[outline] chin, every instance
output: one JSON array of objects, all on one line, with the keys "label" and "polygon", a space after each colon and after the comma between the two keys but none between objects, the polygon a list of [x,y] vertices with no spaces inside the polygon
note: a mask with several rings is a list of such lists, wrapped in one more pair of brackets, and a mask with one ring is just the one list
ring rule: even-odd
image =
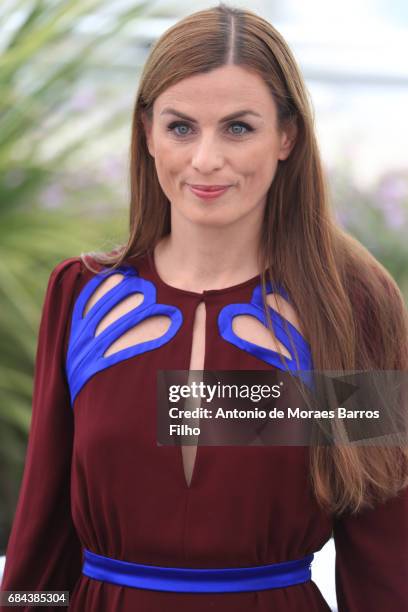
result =
[{"label": "chin", "polygon": [[205,227],[221,228],[229,226],[239,221],[240,217],[235,217],[229,214],[225,211],[212,211],[212,214],[208,211],[205,210],[197,214],[191,215],[191,210],[189,214],[184,214],[185,218],[187,218],[189,222],[198,226]]}]

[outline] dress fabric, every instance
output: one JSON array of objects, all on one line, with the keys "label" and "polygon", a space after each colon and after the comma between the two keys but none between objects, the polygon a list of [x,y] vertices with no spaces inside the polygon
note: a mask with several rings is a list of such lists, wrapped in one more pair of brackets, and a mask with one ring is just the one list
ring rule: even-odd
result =
[{"label": "dress fabric", "polygon": [[[260,276],[227,288],[198,293],[169,286],[158,275],[151,252],[125,264],[150,292],[150,315],[168,312],[174,326],[144,351],[116,355],[106,368],[88,368],[98,360],[98,347],[89,335],[71,335],[74,311],[83,289],[97,278],[76,256],[59,262],[50,275],[42,311],[35,368],[32,417],[23,478],[7,550],[2,590],[65,590],[70,592],[69,611],[80,612],[273,612],[322,612],[330,609],[313,579],[307,582],[282,588],[234,593],[179,593],[127,587],[96,580],[82,574],[83,549],[119,560],[170,567],[209,568],[245,567],[296,560],[320,550],[333,534],[336,547],[336,587],[339,612],[402,612],[408,609],[408,490],[373,509],[336,518],[324,511],[315,500],[309,474],[309,448],[305,446],[198,446],[190,486],[186,483],[180,446],[157,446],[156,423],[156,370],[189,370],[195,313],[198,304],[205,302],[205,370],[267,370],[280,367],[273,362],[273,351],[249,350],[224,338],[219,327],[220,312],[229,304],[249,304],[260,283]],[[82,343],[76,349],[77,361],[69,354],[76,342]],[[37,610],[43,608],[24,606],[20,610]],[[120,282],[110,295],[119,295]],[[107,297],[100,300],[108,313]]]}]

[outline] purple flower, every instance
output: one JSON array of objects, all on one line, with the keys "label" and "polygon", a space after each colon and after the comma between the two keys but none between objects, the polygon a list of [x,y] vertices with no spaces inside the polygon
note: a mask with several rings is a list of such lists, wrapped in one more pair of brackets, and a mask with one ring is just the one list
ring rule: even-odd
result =
[{"label": "purple flower", "polygon": [[123,165],[119,158],[113,156],[109,156],[102,160],[100,171],[101,171],[101,175],[105,178],[115,180],[123,178],[124,174],[124,170]]},{"label": "purple flower", "polygon": [[386,222],[389,227],[394,229],[403,226],[406,222],[406,212],[403,207],[401,203],[395,201],[393,202],[391,198],[389,201],[384,203],[382,208]]},{"label": "purple flower", "polygon": [[346,210],[342,209],[336,209],[335,214],[335,216],[339,224],[345,229],[346,229],[351,219],[350,215]]},{"label": "purple flower", "polygon": [[86,110],[90,109],[96,102],[96,97],[94,92],[90,90],[85,90],[79,91],[71,98],[71,106],[72,110],[80,112]]},{"label": "purple flower", "polygon": [[408,179],[403,176],[390,176],[385,178],[379,188],[377,194],[377,200],[382,208],[383,207],[390,202],[395,203],[400,203],[408,198]]},{"label": "purple flower", "polygon": [[56,184],[49,185],[44,191],[42,195],[42,203],[44,207],[49,209],[58,208],[59,205],[61,205],[64,199],[64,192],[60,184],[54,183]]}]

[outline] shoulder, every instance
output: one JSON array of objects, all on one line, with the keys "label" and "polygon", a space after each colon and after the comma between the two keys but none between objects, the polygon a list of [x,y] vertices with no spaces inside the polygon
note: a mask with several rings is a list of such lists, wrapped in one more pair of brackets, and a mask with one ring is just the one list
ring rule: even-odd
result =
[{"label": "shoulder", "polygon": [[81,257],[77,256],[64,259],[58,262],[52,269],[49,278],[51,280],[58,283],[69,280],[73,276],[81,274],[83,271],[83,263]]},{"label": "shoulder", "polygon": [[87,256],[85,261],[82,256],[73,256],[59,261],[51,270],[48,281],[48,287],[57,290],[70,290],[77,286],[80,288],[94,276],[104,269],[105,267]]},{"label": "shoulder", "polygon": [[76,292],[76,287],[79,287],[83,273],[81,257],[71,257],[60,261],[52,268],[48,275],[48,280],[45,281],[45,290],[43,294],[42,315],[43,321],[54,318],[58,320],[68,309],[73,297]]},{"label": "shoulder", "polygon": [[340,239],[336,244],[336,259],[339,263],[339,268],[346,291],[353,307],[366,315],[368,310],[375,311],[381,310],[390,305],[390,298],[397,309],[402,310],[406,309],[403,295],[396,281],[388,269],[361,243],[351,235],[341,233]]},{"label": "shoulder", "polygon": [[[90,303],[88,300],[92,297],[95,290],[98,295],[103,293],[119,282],[117,275],[111,270],[111,266],[102,263],[88,254],[83,254],[80,256],[75,256],[64,259],[57,263],[50,273],[46,295],[46,301],[52,302],[52,309],[55,310],[62,306],[68,309],[68,316],[70,316],[74,310],[80,308],[76,303],[85,304],[88,311]],[[96,282],[95,277],[100,277],[100,281]],[[117,270],[120,273],[122,266]],[[125,262],[122,267],[127,267]]]},{"label": "shoulder", "polygon": [[352,264],[347,271],[346,285],[357,329],[357,341],[361,348],[365,348],[378,369],[405,369],[408,365],[408,312],[403,294],[396,281],[388,270],[377,260],[372,255]]},{"label": "shoulder", "polygon": [[64,338],[64,353],[66,354],[73,310],[80,294],[85,286],[103,267],[92,261],[92,266],[93,270],[86,265],[82,256],[79,255],[66,258],[61,260],[51,268],[48,279],[47,287],[44,295],[40,328],[40,335],[59,337]]},{"label": "shoulder", "polygon": [[389,320],[399,316],[403,316],[406,311],[406,307],[404,297],[396,281],[388,270],[376,259],[372,259],[362,263],[351,271],[348,276],[348,288],[352,303],[355,308],[362,316],[363,320],[370,315],[376,318],[388,315]]},{"label": "shoulder", "polygon": [[78,296],[83,288],[103,267],[92,261],[92,269],[87,266],[81,256],[72,256],[59,261],[50,271],[46,288],[44,302],[44,308],[48,310],[59,311],[72,308]]}]

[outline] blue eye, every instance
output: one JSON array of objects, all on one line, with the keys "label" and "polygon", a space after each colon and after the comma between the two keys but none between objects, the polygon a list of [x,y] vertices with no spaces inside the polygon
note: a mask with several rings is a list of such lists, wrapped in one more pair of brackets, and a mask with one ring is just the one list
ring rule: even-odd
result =
[{"label": "blue eye", "polygon": [[174,133],[178,136],[182,136],[187,134],[187,132],[185,131],[180,133],[175,131],[178,128],[188,128],[188,125],[184,123],[176,122],[178,123],[173,123],[168,126],[168,129],[169,131]]},{"label": "blue eye", "polygon": [[[188,135],[188,131],[180,132],[176,132],[177,128],[188,128],[190,127],[188,123],[184,122],[177,121],[170,124],[167,128],[168,131],[178,137],[182,137]],[[254,128],[243,122],[231,122],[227,127],[235,126],[239,126],[240,128],[244,128],[245,131],[238,132],[234,132],[233,135],[238,136],[244,135],[248,132],[253,132]]]},{"label": "blue eye", "polygon": [[[232,126],[240,126],[238,127],[243,128],[247,131],[252,131],[252,128],[246,124],[244,123],[239,122],[235,122],[235,123],[230,124],[230,128]],[[238,135],[245,134],[245,132],[234,132],[234,135]]]}]

